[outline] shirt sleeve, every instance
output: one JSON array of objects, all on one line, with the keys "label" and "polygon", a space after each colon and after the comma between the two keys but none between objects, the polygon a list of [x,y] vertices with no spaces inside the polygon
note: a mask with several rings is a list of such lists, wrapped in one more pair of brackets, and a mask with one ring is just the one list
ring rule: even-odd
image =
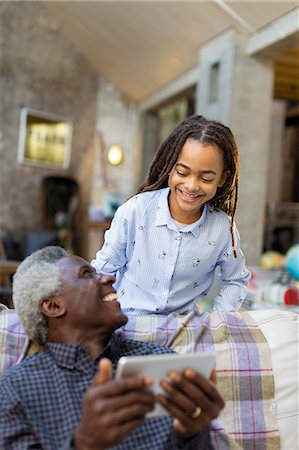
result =
[{"label": "shirt sleeve", "polygon": [[1,450],[31,450],[41,448],[41,444],[35,436],[27,418],[26,414],[19,401],[14,399],[12,393],[8,392],[5,387],[1,386],[0,391],[1,404],[0,411],[0,446]]},{"label": "shirt sleeve", "polygon": [[[34,427],[32,423],[28,418],[26,412],[21,403],[14,394],[14,391],[10,384],[0,385],[0,397],[1,401],[0,406],[0,450],[34,450],[44,448],[45,442],[41,442],[34,432]],[[60,450],[76,450],[73,444],[72,436],[69,436],[65,441],[60,448]],[[54,449],[55,445],[54,443],[50,447]]]},{"label": "shirt sleeve", "polygon": [[120,269],[126,265],[127,261],[128,227],[128,223],[131,211],[129,200],[117,210],[111,224],[110,229],[105,232],[105,237],[103,246],[96,254],[96,258],[91,261],[91,265],[96,269],[97,273],[102,273],[106,275],[111,275],[115,276]]},{"label": "shirt sleeve", "polygon": [[237,311],[242,305],[246,296],[246,287],[250,278],[250,274],[245,265],[245,259],[240,246],[240,237],[237,229],[234,223],[234,234],[237,257],[234,256],[230,235],[229,236],[229,240],[222,253],[218,262],[220,267],[219,284],[219,292],[214,301],[214,310],[224,312]]}]

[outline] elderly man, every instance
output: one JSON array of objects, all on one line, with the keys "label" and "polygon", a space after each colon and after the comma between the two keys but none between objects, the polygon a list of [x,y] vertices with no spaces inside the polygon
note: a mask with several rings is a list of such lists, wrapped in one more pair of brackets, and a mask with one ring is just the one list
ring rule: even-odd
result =
[{"label": "elderly man", "polygon": [[[68,255],[61,247],[47,247],[34,253],[23,261],[14,277],[13,288],[14,303],[24,328],[32,340],[44,346],[44,351],[36,353],[19,364],[7,370],[0,384],[0,450],[26,449],[33,448],[54,450],[71,449],[104,449],[113,447],[119,449],[211,449],[208,424],[223,409],[223,401],[217,391],[213,382],[207,380],[190,368],[180,373],[172,371],[169,380],[163,380],[162,385],[166,395],[156,396],[148,389],[152,381],[147,377],[134,376],[114,381],[113,376],[119,358],[124,355],[164,354],[171,350],[155,345],[133,341],[115,334],[115,330],[127,323],[127,318],[122,312],[112,287],[113,279],[105,276],[98,277],[91,265],[81,258]],[[153,409],[156,400],[171,414],[158,418],[145,419],[145,415]],[[202,411],[199,416],[194,414],[199,406]]]}]

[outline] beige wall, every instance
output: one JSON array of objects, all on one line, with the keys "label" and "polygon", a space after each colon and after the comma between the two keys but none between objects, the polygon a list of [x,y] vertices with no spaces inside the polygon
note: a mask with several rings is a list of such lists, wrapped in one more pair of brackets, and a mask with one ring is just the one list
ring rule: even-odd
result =
[{"label": "beige wall", "polygon": [[[131,102],[112,84],[100,76],[97,100],[96,129],[95,138],[95,149],[92,182],[91,206],[104,207],[105,201],[105,193],[112,194],[121,194],[125,199],[133,194],[136,189],[136,185],[139,180],[140,155],[138,134],[139,118],[139,113],[135,102]],[[89,233],[88,259],[94,259],[97,250],[101,247],[103,241],[103,231],[94,228],[90,228]],[[119,145],[123,150],[123,160],[119,166],[113,166],[108,163],[107,158],[107,152],[109,147],[114,144]],[[99,138],[100,132],[102,136],[101,142]],[[102,211],[106,213],[106,208]]]},{"label": "beige wall", "polygon": [[[102,200],[101,195],[102,191],[106,191],[122,194],[126,196],[131,195],[135,188],[136,168],[135,166],[137,157],[136,152],[136,135],[138,124],[138,116],[137,107],[135,103],[128,100],[113,84],[101,77],[99,81],[99,87],[97,99],[97,108],[96,127],[97,133],[102,133],[104,146],[102,159],[98,156],[98,160],[100,167],[95,167],[94,174],[94,194],[93,198],[95,204],[100,204]],[[107,153],[110,146],[115,144],[121,146],[123,153],[123,160],[119,166],[113,166],[107,162]],[[104,184],[101,176],[105,170],[106,174],[106,185]]]}]

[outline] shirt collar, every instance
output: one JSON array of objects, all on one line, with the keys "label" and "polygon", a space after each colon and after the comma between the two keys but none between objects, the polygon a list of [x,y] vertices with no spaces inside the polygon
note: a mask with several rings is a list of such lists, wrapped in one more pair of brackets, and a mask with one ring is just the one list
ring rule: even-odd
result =
[{"label": "shirt collar", "polygon": [[168,200],[169,188],[163,188],[165,189],[161,189],[157,207],[156,216],[155,226],[161,226],[166,225],[171,229],[176,230],[176,228],[170,213],[168,204]]},{"label": "shirt collar", "polygon": [[[71,370],[75,368],[82,370],[84,372],[89,372],[91,365],[91,363],[94,364],[87,350],[83,346],[79,345],[68,344],[60,343],[52,343],[50,342],[46,344],[45,348],[52,356],[55,360],[58,365]],[[112,360],[118,358],[119,348],[120,346],[118,342],[119,338],[116,334],[112,334],[111,338],[104,349],[98,356],[95,361],[96,364],[102,357],[106,357]]]},{"label": "shirt collar", "polygon": [[[161,226],[166,225],[170,229],[177,231],[177,228],[175,223],[171,216],[168,203],[169,188],[165,188],[161,190],[158,202],[156,214],[155,226]],[[203,211],[201,216],[198,221],[187,226],[180,230],[183,233],[191,232],[195,237],[198,237],[200,233],[200,230],[207,218],[207,215],[210,210],[214,210],[210,204],[206,203],[203,207]]]}]

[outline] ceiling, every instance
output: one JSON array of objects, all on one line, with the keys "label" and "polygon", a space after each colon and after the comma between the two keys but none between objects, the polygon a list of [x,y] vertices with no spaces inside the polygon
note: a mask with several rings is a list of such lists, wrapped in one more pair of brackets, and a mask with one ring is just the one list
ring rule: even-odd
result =
[{"label": "ceiling", "polygon": [[44,2],[49,14],[65,35],[88,60],[97,71],[120,89],[128,98],[138,101],[149,96],[157,90],[195,66],[198,59],[198,48],[203,43],[232,26],[246,35],[257,30],[299,5],[296,1],[235,1],[231,2],[222,0],[198,1],[58,1]]}]

